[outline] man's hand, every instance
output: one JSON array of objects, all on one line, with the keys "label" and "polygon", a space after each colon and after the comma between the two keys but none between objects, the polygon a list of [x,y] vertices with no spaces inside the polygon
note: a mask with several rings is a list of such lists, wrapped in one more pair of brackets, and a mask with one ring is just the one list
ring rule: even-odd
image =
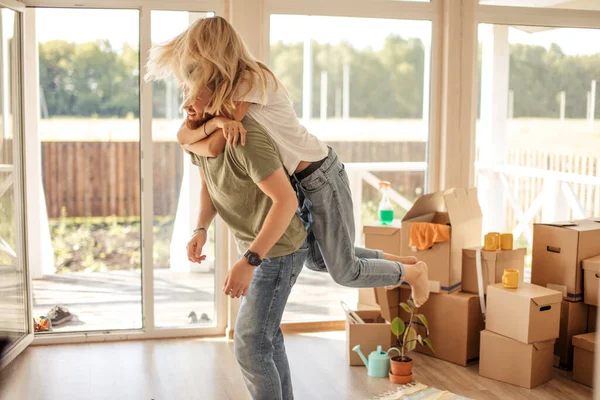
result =
[{"label": "man's hand", "polygon": [[200,263],[206,259],[206,255],[202,255],[202,251],[203,247],[206,243],[207,239],[207,232],[204,230],[200,230],[193,235],[187,246],[188,258],[191,262]]},{"label": "man's hand", "polygon": [[238,260],[228,273],[225,282],[223,290],[225,294],[230,296],[233,298],[238,298],[241,296],[246,296],[248,290],[254,274],[255,267],[250,265],[245,257],[243,257],[239,260]]}]

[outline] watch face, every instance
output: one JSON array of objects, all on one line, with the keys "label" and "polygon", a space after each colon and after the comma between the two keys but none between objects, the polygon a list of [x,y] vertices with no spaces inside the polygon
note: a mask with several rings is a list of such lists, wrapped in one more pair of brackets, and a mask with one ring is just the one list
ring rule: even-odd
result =
[{"label": "watch face", "polygon": [[261,261],[260,257],[256,254],[250,252],[246,254],[246,257],[250,265],[255,266],[256,266],[260,265]]}]

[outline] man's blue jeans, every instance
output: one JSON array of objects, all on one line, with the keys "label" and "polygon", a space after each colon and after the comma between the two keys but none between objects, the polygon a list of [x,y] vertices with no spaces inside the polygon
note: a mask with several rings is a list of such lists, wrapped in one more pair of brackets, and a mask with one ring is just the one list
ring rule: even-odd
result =
[{"label": "man's blue jeans", "polygon": [[253,400],[293,400],[292,381],[284,344],[284,340],[280,325],[283,313],[290,293],[305,262],[308,251],[306,243],[298,251],[287,256],[267,259],[256,269],[247,295],[242,298],[235,328],[234,341],[234,352]]}]

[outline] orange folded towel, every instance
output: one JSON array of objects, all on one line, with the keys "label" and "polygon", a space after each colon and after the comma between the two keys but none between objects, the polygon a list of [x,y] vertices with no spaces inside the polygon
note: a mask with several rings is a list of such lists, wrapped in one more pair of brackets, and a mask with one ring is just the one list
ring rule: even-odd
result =
[{"label": "orange folded towel", "polygon": [[446,242],[450,240],[450,226],[439,224],[419,222],[415,222],[411,224],[409,246],[411,247],[415,247],[419,250],[426,250],[432,247],[436,243]]}]

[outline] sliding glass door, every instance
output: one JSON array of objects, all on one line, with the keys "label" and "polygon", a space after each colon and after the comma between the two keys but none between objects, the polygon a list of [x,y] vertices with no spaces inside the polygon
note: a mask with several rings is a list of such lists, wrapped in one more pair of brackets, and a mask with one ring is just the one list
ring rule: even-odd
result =
[{"label": "sliding glass door", "polygon": [[22,87],[21,28],[22,14],[5,6],[0,1],[0,317],[0,367],[5,365],[29,344],[32,338],[29,304],[29,294],[27,282],[27,268],[24,245],[24,219],[22,165],[23,161],[22,142]]},{"label": "sliding glass door", "polygon": [[225,333],[224,299],[215,289],[225,263],[226,248],[218,246],[225,233],[213,226],[209,232],[210,241],[206,248],[208,260],[200,266],[189,263],[185,249],[199,211],[199,174],[176,141],[176,133],[184,117],[179,109],[181,90],[175,81],[148,83],[143,80],[149,46],[172,39],[198,19],[214,16],[215,12],[189,11],[183,2],[170,4],[174,9],[157,10],[127,1],[113,9],[96,9],[92,3],[75,8],[57,1],[53,8],[28,8],[27,50],[36,57],[27,60],[32,70],[39,71],[36,88],[28,92],[28,101],[39,105],[28,110],[35,121],[27,137],[39,143],[38,154],[32,154],[30,171],[34,177],[38,168],[41,207],[37,208],[36,229],[40,232],[31,243],[39,249],[40,261],[32,264],[33,315],[46,317],[52,322],[48,328],[39,331],[39,342],[68,341],[67,335],[86,333],[87,340],[108,335],[134,335],[152,337]]},{"label": "sliding glass door", "polygon": [[[45,271],[34,268],[33,293],[34,316],[45,316],[52,320],[52,326],[40,334],[81,331],[101,331],[142,328],[140,185],[139,60],[139,10],[45,8],[35,10],[39,71],[39,116],[38,132],[41,149],[40,159],[48,225],[40,228],[49,232],[51,246],[46,257],[55,262]],[[73,29],[81,33],[72,36]]]}]

